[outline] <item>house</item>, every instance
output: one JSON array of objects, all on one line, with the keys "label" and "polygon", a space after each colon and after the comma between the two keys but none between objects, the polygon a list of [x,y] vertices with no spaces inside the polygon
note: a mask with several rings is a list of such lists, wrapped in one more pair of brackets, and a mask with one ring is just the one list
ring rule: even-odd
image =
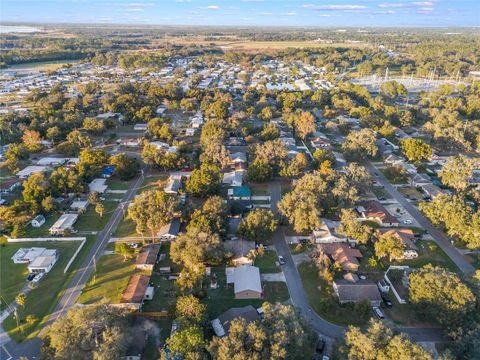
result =
[{"label": "house", "polygon": [[376,283],[366,280],[360,280],[356,282],[351,282],[344,279],[333,280],[333,288],[336,296],[338,297],[340,304],[351,303],[349,302],[356,303],[366,300],[369,301],[372,306],[380,306],[381,300],[381,295]]},{"label": "house", "polygon": [[196,131],[196,129],[194,128],[187,128],[185,131],[185,135],[188,136],[194,136]]},{"label": "house", "polygon": [[231,322],[236,319],[244,319],[247,324],[257,321],[260,321],[260,317],[258,313],[252,305],[248,305],[240,308],[232,308],[228,310],[220,315],[215,319],[211,321],[212,326],[216,336],[220,337],[224,336],[228,334]]},{"label": "house", "polygon": [[132,304],[138,307],[142,306],[145,294],[149,285],[150,277],[146,275],[141,275],[135,274],[130,277],[127,287],[123,293],[121,297],[120,303],[127,304]]},{"label": "house", "polygon": [[231,253],[232,255],[231,261],[235,266],[248,265],[253,265],[253,256],[250,256],[255,249],[255,241],[249,241],[241,239],[237,239],[235,240],[228,240],[224,241],[224,247],[227,253]]},{"label": "house", "polygon": [[0,181],[0,193],[4,194],[8,194],[11,193],[22,184],[20,182],[17,178],[13,177],[8,179]]},{"label": "house", "polygon": [[142,139],[140,138],[125,138],[118,141],[117,140],[117,145],[118,143],[122,146],[127,147],[138,147],[142,146]]},{"label": "house", "polygon": [[425,194],[433,199],[435,199],[438,195],[448,193],[437,186],[433,184],[423,184],[425,185],[421,185],[421,189],[423,190]]},{"label": "house", "polygon": [[106,113],[100,114],[96,116],[96,119],[99,121],[110,121],[120,123],[122,123],[124,118],[122,114],[118,113],[108,112]]},{"label": "house", "polygon": [[258,267],[248,265],[244,265],[239,267],[233,268],[226,268],[227,284],[234,284],[234,293],[236,299],[260,299],[262,296],[262,287],[260,277],[260,272]]},{"label": "house", "polygon": [[135,123],[133,130],[136,131],[147,131],[148,129],[148,127],[146,123],[137,123],[136,125]]},{"label": "house", "polygon": [[17,176],[21,179],[26,179],[35,173],[41,173],[47,170],[47,166],[39,165],[30,165],[19,171],[16,175]]},{"label": "house", "polygon": [[56,256],[57,254],[56,249],[50,249],[35,247],[30,248],[19,248],[11,258],[15,264],[26,264],[30,263],[40,256]]},{"label": "house", "polygon": [[80,200],[80,199],[72,202],[71,206],[70,204],[70,209],[80,214],[85,212],[87,209],[89,205],[89,201],[87,200]]},{"label": "house", "polygon": [[360,216],[364,220],[374,221],[385,227],[395,227],[399,226],[398,220],[387,211],[380,202],[373,200],[362,202],[358,207],[357,205],[356,210]]},{"label": "house", "polygon": [[251,188],[248,186],[244,185],[242,186],[238,186],[232,187],[228,189],[228,198],[234,200],[251,200],[252,195]]},{"label": "house", "polygon": [[160,250],[160,244],[151,244],[143,247],[137,257],[135,265],[136,268],[142,270],[147,270],[152,271],[157,261]]},{"label": "house", "polygon": [[161,228],[157,234],[158,238],[162,240],[173,240],[177,237],[180,230],[180,224],[181,226],[180,219],[178,218],[173,218],[169,223]]},{"label": "house", "polygon": [[113,175],[115,168],[115,166],[106,166],[102,169],[102,173],[101,174],[103,178],[109,178]]},{"label": "house", "polygon": [[177,147],[175,146],[169,146],[167,143],[159,141],[154,141],[149,143],[149,145],[155,146],[158,150],[162,150],[171,153],[177,153]]},{"label": "house", "polygon": [[60,157],[43,157],[37,161],[36,165],[43,166],[51,166],[55,167],[67,164],[68,163],[76,165],[79,161],[79,158],[75,157],[70,158]]},{"label": "house", "polygon": [[314,148],[319,149],[323,149],[328,150],[332,148],[330,140],[326,138],[320,137],[316,137],[311,140],[311,144]]},{"label": "house", "polygon": [[325,253],[331,257],[334,261],[339,263],[345,271],[357,271],[360,265],[358,261],[359,258],[363,257],[362,253],[357,249],[351,248],[348,244],[344,243],[326,243],[320,245]]},{"label": "house", "polygon": [[56,251],[54,255],[42,255],[37,257],[28,265],[28,269],[29,273],[48,273],[52,268],[56,262],[57,258]]},{"label": "house", "polygon": [[55,235],[62,235],[67,231],[71,231],[73,228],[73,226],[77,220],[79,215],[77,214],[63,214],[52,226],[49,230],[50,234]]},{"label": "house", "polygon": [[404,228],[406,229],[381,229],[379,230],[380,236],[393,236],[399,239],[407,249],[418,250],[418,249],[414,243],[414,239],[415,239],[413,231],[410,229]]},{"label": "house", "polygon": [[410,175],[410,178],[409,182],[411,186],[416,187],[421,187],[422,185],[431,184],[432,182],[431,177],[426,174],[422,173],[420,174],[416,174]]},{"label": "house", "polygon": [[391,154],[384,159],[384,163],[391,166],[401,166],[406,162],[405,158],[402,157],[397,155]]},{"label": "house", "polygon": [[36,215],[32,221],[31,220],[31,225],[34,227],[38,228],[42,226],[45,222],[46,220],[44,216],[42,215]]},{"label": "house", "polygon": [[171,175],[168,180],[168,182],[164,189],[165,192],[171,194],[177,194],[182,185],[182,175]]},{"label": "house", "polygon": [[236,152],[229,155],[230,164],[232,168],[233,168],[237,171],[244,171],[246,168],[246,154],[243,152]]},{"label": "house", "polygon": [[314,230],[312,235],[315,242],[318,243],[324,243],[345,242],[349,239],[345,236],[336,232],[336,228],[340,226],[339,222],[334,221],[327,219],[322,219],[322,225],[319,229]]},{"label": "house", "polygon": [[231,171],[233,172],[228,172],[223,175],[223,178],[222,183],[231,186],[237,187],[242,186],[243,182],[243,172],[235,171]]},{"label": "house", "polygon": [[106,184],[106,179],[104,178],[97,178],[93,180],[92,181],[92,182],[88,184],[89,189],[90,193],[92,192],[96,192],[100,194],[104,193],[107,189],[108,187]]}]

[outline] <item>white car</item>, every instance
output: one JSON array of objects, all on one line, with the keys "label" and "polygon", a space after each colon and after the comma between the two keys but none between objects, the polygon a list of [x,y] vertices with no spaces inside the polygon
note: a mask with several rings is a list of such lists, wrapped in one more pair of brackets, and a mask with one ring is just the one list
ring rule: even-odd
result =
[{"label": "white car", "polygon": [[408,225],[412,224],[412,221],[408,219],[406,220],[404,220],[403,223]]},{"label": "white car", "polygon": [[379,307],[375,306],[372,309],[375,315],[380,319],[384,319],[385,316],[384,315],[382,311]]}]

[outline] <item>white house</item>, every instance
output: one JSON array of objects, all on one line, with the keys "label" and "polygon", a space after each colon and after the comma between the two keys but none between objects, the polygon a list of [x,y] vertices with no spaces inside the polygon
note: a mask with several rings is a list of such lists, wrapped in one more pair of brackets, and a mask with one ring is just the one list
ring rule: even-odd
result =
[{"label": "white house", "polygon": [[31,165],[19,171],[16,175],[21,179],[26,179],[30,176],[35,173],[40,173],[44,172],[47,168],[47,166],[43,166]]},{"label": "white house", "polygon": [[243,182],[243,172],[236,171],[232,171],[224,174],[222,183],[231,186],[242,186]]},{"label": "white house", "polygon": [[341,225],[337,222],[326,219],[322,219],[322,226],[319,228],[313,231],[313,237],[316,243],[326,243],[345,242],[348,240],[346,236],[336,233],[336,229]]},{"label": "white house", "polygon": [[42,215],[38,215],[31,221],[31,225],[34,227],[38,228],[42,226],[45,222],[46,220],[44,216]]},{"label": "white house", "polygon": [[89,186],[89,191],[92,192],[103,193],[107,190],[108,186],[106,184],[106,179],[102,178],[97,178],[93,180],[92,181],[88,186]]},{"label": "white house", "polygon": [[258,299],[262,297],[262,288],[260,276],[260,272],[258,267],[248,265],[244,265],[239,267],[233,268],[226,268],[227,284],[232,284],[233,282],[234,287],[235,299]]},{"label": "white house", "polygon": [[48,273],[52,268],[56,262],[57,260],[57,256],[55,255],[51,255],[43,256],[43,255],[35,258],[28,266],[28,271],[31,273]]},{"label": "white house", "polygon": [[61,235],[65,233],[65,231],[74,229],[73,228],[73,226],[77,220],[79,215],[77,214],[63,214],[52,226],[49,230],[50,234],[55,235]]},{"label": "white house", "polygon": [[74,200],[70,206],[70,209],[75,211],[78,213],[83,213],[87,210],[89,203],[89,201],[87,200]]}]

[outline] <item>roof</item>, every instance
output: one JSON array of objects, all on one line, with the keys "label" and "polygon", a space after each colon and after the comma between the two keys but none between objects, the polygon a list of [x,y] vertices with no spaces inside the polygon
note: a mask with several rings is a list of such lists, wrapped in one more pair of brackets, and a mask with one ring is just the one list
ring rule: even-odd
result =
[{"label": "roof", "polygon": [[337,262],[341,264],[343,268],[357,267],[360,265],[357,259],[363,257],[362,253],[357,249],[350,248],[348,244],[343,243],[327,243],[319,245],[322,247],[326,254],[330,255]]},{"label": "roof", "polygon": [[8,179],[0,181],[0,189],[3,190],[9,189],[13,186],[20,183],[19,179],[14,177]]},{"label": "roof", "polygon": [[250,251],[255,249],[255,242],[253,241],[247,241],[242,239],[238,239],[236,240],[228,240],[224,241],[224,246],[225,250],[226,250],[233,253],[234,257],[235,258],[239,258],[245,256],[247,256],[250,252]]},{"label": "roof", "polygon": [[28,266],[29,269],[34,268],[46,268],[56,261],[56,256],[48,255],[46,256],[39,256],[34,259]]},{"label": "roof", "polygon": [[79,162],[79,158],[75,157],[44,157],[37,161],[37,165],[41,165],[45,166],[50,165],[60,165],[64,164],[68,162],[77,163]]},{"label": "roof", "polygon": [[181,224],[179,218],[173,218],[169,223],[161,228],[160,229],[158,233],[158,236],[162,236],[169,235],[175,236],[179,233]]},{"label": "roof", "polygon": [[40,215],[35,216],[33,220],[31,221],[44,222],[46,220],[44,216],[40,214]]},{"label": "roof", "polygon": [[248,265],[244,265],[237,268],[231,269],[231,276],[227,276],[227,283],[229,278],[234,284],[234,290],[235,294],[248,290],[253,291],[260,293],[262,292],[262,289],[260,277],[260,272],[258,267]]},{"label": "roof", "polygon": [[78,218],[78,214],[63,214],[52,226],[49,231],[64,230],[68,228],[71,228],[77,220]]},{"label": "roof", "polygon": [[102,175],[107,175],[111,176],[113,173],[115,169],[115,166],[105,166],[102,170]]},{"label": "roof", "polygon": [[180,178],[178,177],[170,176],[169,179],[167,186],[164,189],[165,192],[170,193],[177,193],[178,191],[181,187],[181,176]]},{"label": "roof", "polygon": [[232,162],[245,162],[246,160],[246,154],[243,152],[237,152],[230,154],[229,157]]},{"label": "roof", "polygon": [[74,200],[70,206],[71,209],[82,209],[86,208],[89,204],[89,201],[87,200],[76,200],[75,202]]},{"label": "roof", "polygon": [[235,319],[241,318],[245,319],[247,323],[261,320],[255,308],[252,305],[248,305],[240,308],[232,308],[228,310],[220,315],[212,323],[215,332],[217,336],[223,336],[228,333],[230,326],[231,321]]},{"label": "roof", "polygon": [[407,248],[416,250],[418,249],[412,240],[414,239],[414,234],[412,230],[410,229],[380,229],[381,236],[385,236],[392,235],[401,240],[401,241]]},{"label": "roof", "polygon": [[120,303],[142,303],[145,292],[149,284],[149,276],[143,275],[132,275],[129,280],[126,290],[123,292]]},{"label": "roof", "polygon": [[107,179],[101,178],[97,178],[93,180],[92,181],[89,185],[88,184],[90,192],[95,192],[102,193],[106,190],[108,186],[106,184],[105,186],[106,180]]},{"label": "roof", "polygon": [[370,281],[366,280],[360,280],[354,283],[343,279],[335,280],[333,283],[336,288],[339,299],[343,302],[358,302],[364,300],[377,301],[381,301],[381,297],[380,293],[376,284]]},{"label": "roof", "polygon": [[154,265],[157,259],[158,255],[160,251],[160,244],[149,244],[151,245],[144,246],[141,250],[141,251],[136,260],[136,265]]},{"label": "roof", "polygon": [[16,175],[20,177],[27,177],[34,173],[41,172],[45,171],[47,167],[45,166],[40,166],[30,165],[18,172]]},{"label": "roof", "polygon": [[398,223],[398,220],[393,216],[377,201],[373,200],[367,201],[361,203],[359,207],[361,212],[363,212],[367,218],[371,218],[380,219],[382,223]]}]

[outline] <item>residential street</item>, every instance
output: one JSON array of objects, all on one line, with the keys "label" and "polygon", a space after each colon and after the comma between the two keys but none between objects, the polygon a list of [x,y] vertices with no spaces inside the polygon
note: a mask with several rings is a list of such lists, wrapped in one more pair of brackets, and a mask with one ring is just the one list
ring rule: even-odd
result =
[{"label": "residential street", "polygon": [[[116,228],[122,219],[123,213],[123,208],[128,201],[132,200],[143,181],[146,175],[146,171],[133,182],[124,197],[122,201],[112,215],[105,227],[99,234],[94,244],[86,256],[82,264],[76,272],[59,302],[47,321],[45,326],[53,322],[60,316],[66,313],[76,302],[83,288],[93,272],[95,263],[100,259],[107,244],[111,234]],[[40,351],[41,341],[38,337],[20,344],[18,344],[12,340],[3,345],[7,353],[15,359],[21,356],[26,356],[29,358],[33,358],[38,355]]]},{"label": "residential street", "polygon": [[476,270],[457,249],[451,244],[449,239],[445,234],[434,227],[429,220],[424,217],[422,213],[405,198],[387,179],[371,162],[368,162],[364,165],[369,169],[372,174],[376,174],[375,179],[383,185],[386,191],[415,218],[415,219],[432,237],[439,246],[457,266],[463,273],[471,273]]}]

